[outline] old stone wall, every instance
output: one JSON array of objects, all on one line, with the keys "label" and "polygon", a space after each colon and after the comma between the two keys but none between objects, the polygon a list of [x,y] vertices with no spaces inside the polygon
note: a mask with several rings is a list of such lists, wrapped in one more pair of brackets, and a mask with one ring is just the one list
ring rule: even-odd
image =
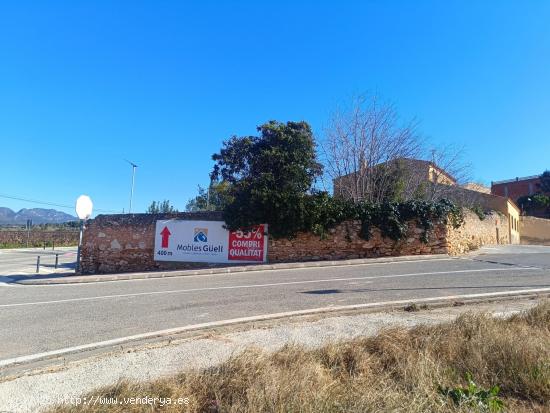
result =
[{"label": "old stone wall", "polygon": [[[508,236],[507,242],[514,244],[520,244],[519,220],[520,216],[520,210],[516,204],[509,198],[499,196],[475,191],[455,186],[448,186],[444,193],[445,197],[451,200],[457,205],[468,208],[476,207],[486,212],[491,211],[495,211],[502,214],[502,218],[508,220],[508,224],[503,229]],[[487,223],[483,222],[480,231],[485,233],[481,237],[487,238],[495,232],[494,240],[496,243],[496,231],[491,231],[487,232]],[[499,238],[502,238],[503,231],[499,231]]]},{"label": "old stone wall", "polygon": [[41,247],[45,244],[49,247],[53,245],[58,246],[74,246],[78,245],[79,231],[61,230],[48,231],[32,230],[28,232],[25,230],[2,230],[0,233],[0,247],[5,248],[18,248],[27,246],[27,240],[29,247]]},{"label": "old stone wall", "polygon": [[294,239],[278,239],[269,241],[268,258],[269,262],[307,261],[316,260],[331,260],[406,255],[447,253],[446,238],[446,226],[438,226],[430,235],[427,243],[420,241],[423,230],[410,223],[407,236],[397,242],[391,239],[382,236],[379,228],[372,228],[370,240],[363,240],[359,235],[361,226],[360,221],[347,221],[331,229],[326,237],[322,238],[314,234],[308,233],[299,233]]},{"label": "old stone wall", "polygon": [[196,213],[155,214],[134,214],[100,215],[87,223],[84,233],[81,254],[81,271],[88,274],[97,273],[131,272],[170,269],[176,269],[197,268],[206,264],[188,263],[158,262],[153,260],[154,252],[155,225],[157,220],[174,219],[207,220],[223,220],[220,212],[198,212]]},{"label": "old stone wall", "polygon": [[460,228],[456,229],[448,226],[447,233],[447,252],[452,255],[462,254],[469,251],[475,250],[484,245],[510,244],[509,220],[504,214],[496,212],[489,213],[482,221],[475,213],[465,209],[465,222]]},{"label": "old stone wall", "polygon": [[528,216],[522,216],[520,219],[521,244],[547,245],[550,245],[550,219],[539,218]]},{"label": "old stone wall", "polygon": [[450,226],[439,226],[432,231],[427,242],[421,241],[422,229],[417,227],[414,223],[410,223],[407,236],[397,242],[381,236],[380,230],[376,228],[372,230],[372,237],[368,240],[364,240],[359,236],[360,226],[360,221],[346,222],[331,229],[327,237],[323,239],[313,234],[307,233],[301,233],[294,239],[270,240],[268,254],[269,262],[321,260],[331,260],[388,256],[448,253],[452,255],[460,254],[477,249],[482,245],[505,244],[509,243],[508,221],[504,215],[496,212],[490,213],[482,221],[475,213],[465,209],[465,221],[462,227],[455,229]]},{"label": "old stone wall", "polygon": [[[457,230],[445,225],[438,226],[431,232],[427,242],[420,241],[424,231],[412,222],[409,225],[407,236],[397,242],[382,236],[379,229],[373,228],[370,239],[366,241],[360,237],[360,221],[347,221],[331,229],[324,238],[310,233],[299,233],[294,239],[270,239],[268,245],[268,262],[281,262],[346,259],[406,255],[429,254],[459,254],[486,244],[509,243],[508,222],[504,216],[497,213],[489,214],[482,222],[473,212],[465,211],[465,225]],[[154,236],[156,219],[222,220],[221,212],[200,213],[112,215],[99,216],[88,223],[84,233],[81,262],[82,273],[106,273],[225,266],[229,264],[180,263],[162,262],[154,262]]]}]

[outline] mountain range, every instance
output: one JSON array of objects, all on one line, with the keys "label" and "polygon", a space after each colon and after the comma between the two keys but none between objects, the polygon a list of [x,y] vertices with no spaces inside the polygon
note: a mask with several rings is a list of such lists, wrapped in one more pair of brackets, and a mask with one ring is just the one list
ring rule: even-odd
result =
[{"label": "mountain range", "polygon": [[16,212],[6,207],[0,207],[0,225],[26,225],[27,220],[31,219],[33,224],[58,224],[73,221],[77,221],[76,217],[66,213],[52,209],[36,208],[28,209],[24,208]]}]

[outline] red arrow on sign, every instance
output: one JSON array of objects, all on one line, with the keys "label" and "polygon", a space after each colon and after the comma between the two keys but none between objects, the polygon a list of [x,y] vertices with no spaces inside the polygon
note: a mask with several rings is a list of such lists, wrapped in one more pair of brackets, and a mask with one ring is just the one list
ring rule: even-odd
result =
[{"label": "red arrow on sign", "polygon": [[169,240],[171,233],[166,226],[163,229],[160,234],[162,235],[162,248],[168,248]]}]

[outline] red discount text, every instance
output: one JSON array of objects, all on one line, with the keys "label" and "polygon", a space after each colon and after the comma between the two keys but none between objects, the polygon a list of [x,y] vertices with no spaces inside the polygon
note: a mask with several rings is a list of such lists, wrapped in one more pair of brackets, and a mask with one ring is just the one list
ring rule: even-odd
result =
[{"label": "red discount text", "polygon": [[242,230],[230,231],[229,236],[228,260],[249,261],[258,261],[260,262],[264,260],[265,226],[263,224],[251,228],[247,230]]}]

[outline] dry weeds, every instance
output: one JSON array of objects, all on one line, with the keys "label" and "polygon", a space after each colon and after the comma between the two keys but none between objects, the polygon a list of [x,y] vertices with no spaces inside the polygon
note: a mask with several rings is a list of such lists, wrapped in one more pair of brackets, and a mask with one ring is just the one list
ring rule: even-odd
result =
[{"label": "dry weeds", "polygon": [[116,397],[120,400],[124,397],[189,397],[189,406],[137,406],[61,406],[51,409],[49,413],[84,412],[247,412],[253,413],[272,412],[472,412],[472,407],[457,407],[438,390],[439,386],[448,387],[464,386],[466,373],[470,373],[479,386],[487,389],[494,385],[501,386],[500,396],[507,412],[550,412],[550,302],[546,302],[529,311],[506,319],[496,318],[483,314],[466,313],[452,323],[436,326],[386,330],[374,337],[332,344],[316,350],[309,350],[296,346],[287,346],[272,354],[252,349],[236,356],[219,366],[207,370],[186,372],[174,377],[145,383],[125,382],[92,392],[93,396]]}]

